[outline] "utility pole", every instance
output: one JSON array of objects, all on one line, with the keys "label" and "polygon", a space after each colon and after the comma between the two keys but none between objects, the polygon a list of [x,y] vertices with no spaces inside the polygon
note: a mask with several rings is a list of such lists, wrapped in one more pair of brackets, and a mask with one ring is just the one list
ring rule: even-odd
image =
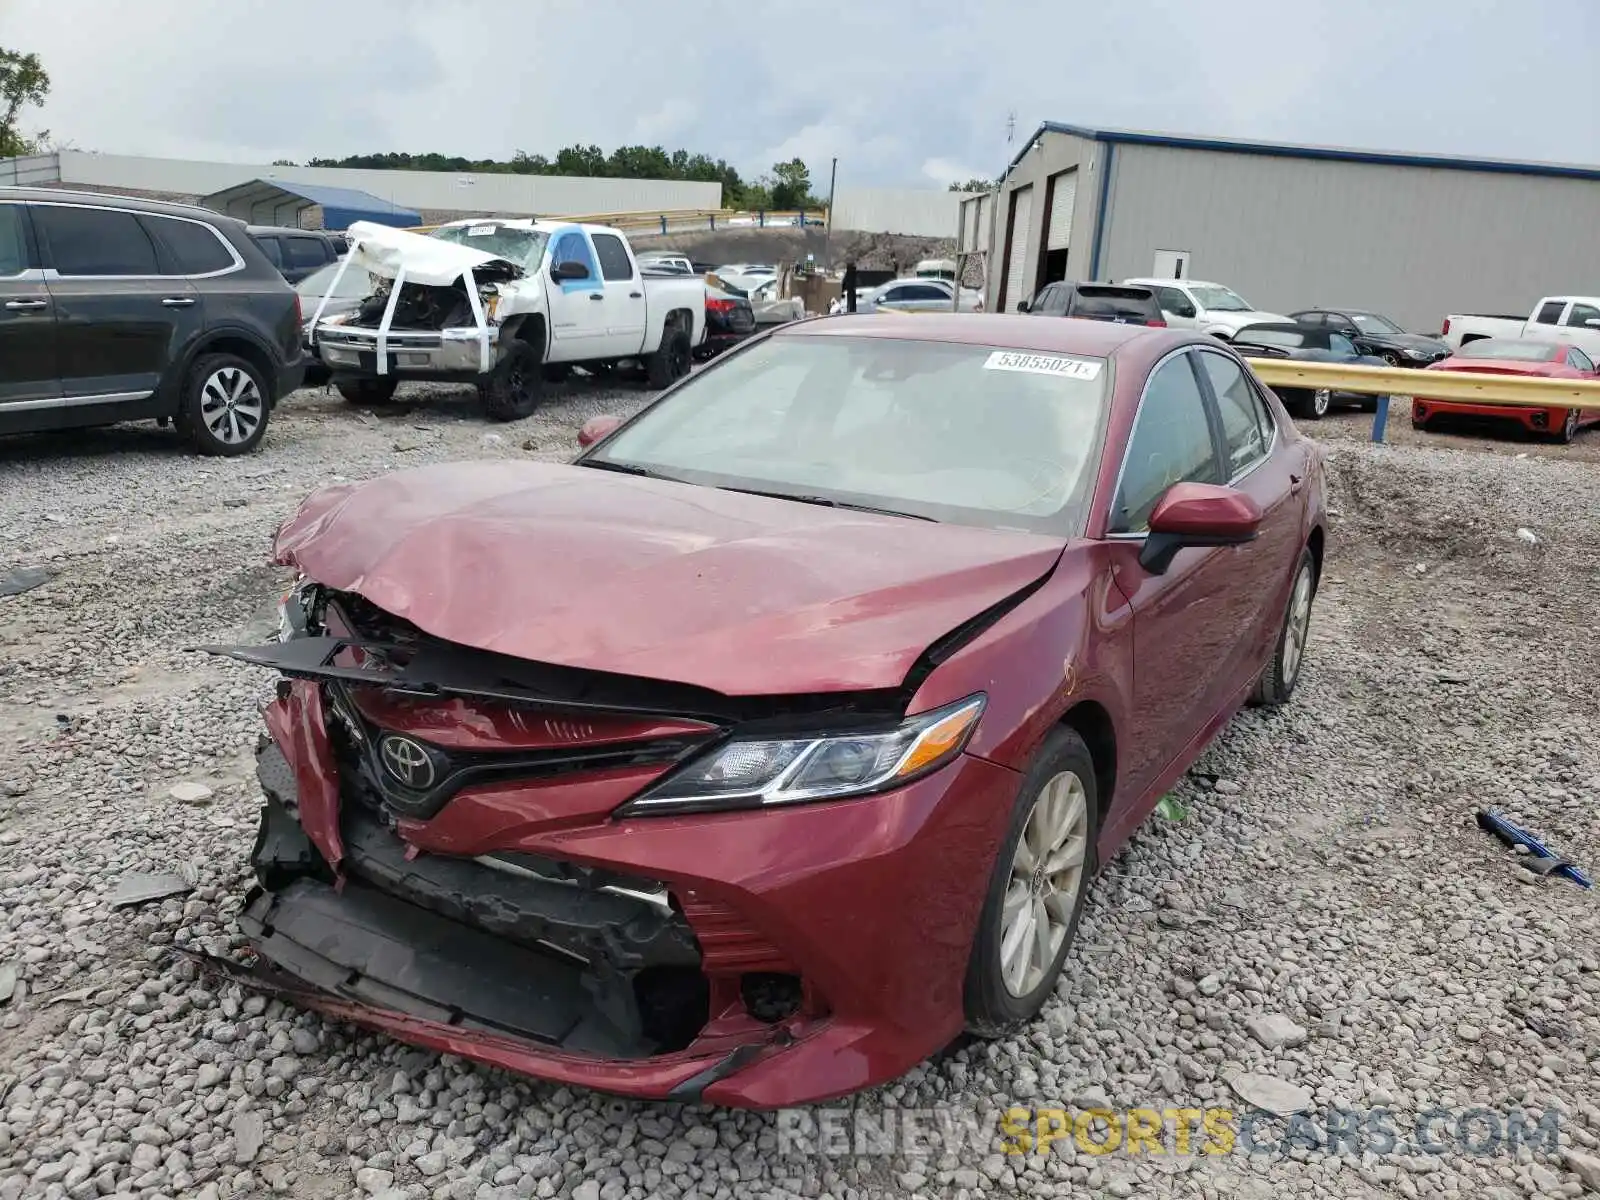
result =
[{"label": "utility pole", "polygon": [[823,261],[830,270],[833,266],[831,255],[831,237],[837,169],[837,156],[832,159],[830,171],[830,183],[828,195],[827,211],[825,219],[825,228]]}]

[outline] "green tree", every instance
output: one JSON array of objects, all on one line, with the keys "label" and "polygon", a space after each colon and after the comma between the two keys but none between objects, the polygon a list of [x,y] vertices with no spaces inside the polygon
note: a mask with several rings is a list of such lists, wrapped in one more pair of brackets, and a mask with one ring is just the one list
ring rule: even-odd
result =
[{"label": "green tree", "polygon": [[784,211],[818,206],[818,202],[811,194],[811,182],[808,167],[797,157],[786,162],[774,164],[772,172],[774,182],[771,187],[771,205],[776,209]]},{"label": "green tree", "polygon": [[974,178],[963,182],[954,182],[949,185],[949,191],[956,192],[986,192],[994,190],[995,186],[994,181],[978,178]]},{"label": "green tree", "polygon": [[19,113],[27,105],[42,106],[50,89],[50,79],[36,54],[0,48],[0,157],[13,157],[35,153],[48,140],[48,132],[42,132],[34,138],[23,137],[18,126]]}]

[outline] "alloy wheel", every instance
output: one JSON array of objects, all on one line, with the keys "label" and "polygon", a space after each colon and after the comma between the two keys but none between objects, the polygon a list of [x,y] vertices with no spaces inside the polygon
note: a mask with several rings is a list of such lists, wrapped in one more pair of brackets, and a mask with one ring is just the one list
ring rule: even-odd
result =
[{"label": "alloy wheel", "polygon": [[248,441],[262,421],[266,405],[254,378],[246,371],[237,367],[223,367],[212,373],[203,386],[201,394],[201,416],[207,428],[219,443],[234,445]]},{"label": "alloy wheel", "polygon": [[1077,774],[1068,770],[1053,777],[1041,790],[1026,820],[1015,851],[1001,911],[1000,972],[1008,993],[1019,998],[1035,991],[1054,964],[1074,917],[1087,855],[1090,820],[1085,786]]},{"label": "alloy wheel", "polygon": [[1565,421],[1563,433],[1563,440],[1570,443],[1576,436],[1579,423],[1579,409],[1569,409]]},{"label": "alloy wheel", "polygon": [[1320,417],[1326,415],[1331,406],[1331,390],[1324,388],[1314,390],[1312,399],[1313,411],[1316,416]]},{"label": "alloy wheel", "polygon": [[1291,599],[1285,631],[1282,664],[1282,674],[1285,686],[1292,686],[1298,675],[1309,634],[1309,624],[1313,591],[1311,567],[1304,566],[1297,578]]}]

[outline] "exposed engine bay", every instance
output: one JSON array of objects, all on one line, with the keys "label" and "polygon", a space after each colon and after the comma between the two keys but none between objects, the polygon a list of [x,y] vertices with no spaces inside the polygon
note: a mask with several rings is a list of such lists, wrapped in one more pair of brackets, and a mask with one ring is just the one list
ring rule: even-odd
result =
[{"label": "exposed engine bay", "polygon": [[[464,282],[460,277],[446,286],[402,282],[391,325],[397,329],[435,330],[476,325],[476,321]],[[493,323],[502,283],[518,277],[521,271],[510,263],[494,262],[480,267],[473,272],[482,306],[489,322]],[[352,326],[376,329],[380,327],[393,290],[393,279],[374,275],[375,290],[344,323]]]}]

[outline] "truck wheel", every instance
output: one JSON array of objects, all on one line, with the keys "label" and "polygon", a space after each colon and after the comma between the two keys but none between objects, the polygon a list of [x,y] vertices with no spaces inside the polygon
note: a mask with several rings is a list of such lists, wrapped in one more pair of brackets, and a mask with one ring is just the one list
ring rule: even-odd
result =
[{"label": "truck wheel", "polygon": [[341,379],[335,381],[335,387],[343,398],[351,404],[361,406],[381,406],[392,402],[398,386],[398,380],[392,377]]},{"label": "truck wheel", "polygon": [[691,346],[688,332],[680,328],[674,328],[664,333],[661,345],[645,362],[649,386],[657,390],[664,389],[689,373],[691,365]]},{"label": "truck wheel", "polygon": [[254,450],[264,435],[271,410],[270,391],[258,369],[238,356],[221,353],[201,356],[191,367],[185,382],[175,423],[201,455],[235,457]]},{"label": "truck wheel", "polygon": [[544,376],[538,353],[530,343],[516,340],[509,343],[504,357],[487,380],[479,384],[480,399],[487,415],[495,421],[512,421],[527,417],[537,409],[543,397]]}]

